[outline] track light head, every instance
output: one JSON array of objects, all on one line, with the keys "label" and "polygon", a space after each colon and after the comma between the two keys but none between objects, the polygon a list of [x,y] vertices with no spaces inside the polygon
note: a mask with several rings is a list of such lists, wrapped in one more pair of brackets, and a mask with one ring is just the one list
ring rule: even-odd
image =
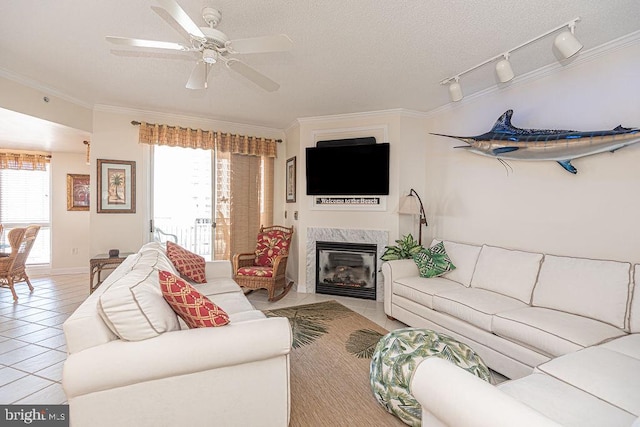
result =
[{"label": "track light head", "polygon": [[495,67],[497,76],[500,82],[505,83],[513,79],[514,77],[514,73],[512,69],[511,65],[508,59],[509,55],[505,53],[504,58],[497,62]]},{"label": "track light head", "polygon": [[581,50],[583,46],[574,35],[575,27],[575,22],[569,25],[569,29],[561,33],[555,38],[554,42],[554,46],[563,57],[564,59],[568,59],[570,57],[574,55]]},{"label": "track light head", "polygon": [[449,88],[449,92],[451,100],[455,102],[459,101],[464,97],[461,86],[459,83],[459,79],[457,76],[454,81],[450,83]]}]

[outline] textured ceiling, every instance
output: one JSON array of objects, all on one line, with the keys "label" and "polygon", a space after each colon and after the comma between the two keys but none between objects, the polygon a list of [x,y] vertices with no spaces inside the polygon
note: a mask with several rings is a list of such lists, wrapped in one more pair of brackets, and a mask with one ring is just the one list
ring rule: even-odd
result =
[{"label": "textured ceiling", "polygon": [[[188,55],[140,53],[118,50],[103,38],[108,35],[179,42],[184,42],[183,36],[154,0],[3,0],[0,4],[0,72],[66,95],[88,105],[99,104],[192,115],[285,129],[295,118],[400,108],[429,112],[449,102],[447,90],[438,82],[577,17],[582,18],[575,32],[587,50],[640,30],[640,1],[636,0],[474,0],[347,0],[216,0],[177,0],[195,22],[202,25],[201,10],[203,6],[214,6],[222,11],[222,23],[217,27],[232,39],[284,33],[294,41],[294,48],[289,52],[243,55],[242,60],[282,85],[277,92],[268,93],[216,63],[209,78],[209,90],[191,91],[184,87],[195,62]],[[550,47],[553,36],[514,52],[511,61],[517,76],[556,62]],[[469,74],[462,82],[466,94],[495,85],[491,67]]]}]

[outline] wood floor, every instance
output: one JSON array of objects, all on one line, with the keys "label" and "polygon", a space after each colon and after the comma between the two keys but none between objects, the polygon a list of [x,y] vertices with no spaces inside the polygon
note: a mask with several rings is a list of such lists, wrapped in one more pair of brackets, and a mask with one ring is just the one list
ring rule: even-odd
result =
[{"label": "wood floor", "polygon": [[[0,404],[64,404],[66,400],[61,384],[62,366],[66,356],[66,348],[62,327],[63,323],[88,295],[88,274],[76,274],[31,278],[35,291],[31,294],[26,284],[15,285],[20,300],[14,304],[10,290],[0,287]],[[407,326],[402,323],[388,320],[384,313],[382,302],[316,294],[298,293],[293,290],[280,301],[273,303],[267,302],[267,291],[257,291],[248,296],[252,303],[258,309],[270,309],[330,300],[336,300],[387,329],[391,330]]]}]

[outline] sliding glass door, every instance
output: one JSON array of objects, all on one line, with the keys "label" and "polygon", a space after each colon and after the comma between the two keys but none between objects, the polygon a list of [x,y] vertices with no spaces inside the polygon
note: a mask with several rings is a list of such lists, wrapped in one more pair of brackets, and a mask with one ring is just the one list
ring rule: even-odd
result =
[{"label": "sliding glass door", "polygon": [[152,149],[152,223],[149,231],[153,233],[152,240],[163,242],[170,240],[208,260],[229,260],[236,253],[252,252],[255,248],[256,236],[261,225],[271,225],[273,216],[273,158],[262,156],[238,154],[219,151],[155,145]]},{"label": "sliding glass door", "polygon": [[163,146],[153,146],[153,220],[150,229],[153,233],[153,239],[161,242],[172,241],[189,250],[202,256],[207,260],[215,259],[215,245],[213,244],[215,203],[214,180],[214,151]]}]

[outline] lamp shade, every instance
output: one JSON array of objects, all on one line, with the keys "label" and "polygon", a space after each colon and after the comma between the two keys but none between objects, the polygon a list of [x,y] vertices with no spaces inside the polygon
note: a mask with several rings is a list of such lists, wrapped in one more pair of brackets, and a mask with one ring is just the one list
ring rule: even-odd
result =
[{"label": "lamp shade", "polygon": [[449,92],[451,100],[455,102],[460,101],[463,97],[463,93],[461,87],[461,85],[460,85],[457,81],[453,82],[449,85]]},{"label": "lamp shade", "polygon": [[554,45],[561,55],[566,59],[574,55],[581,50],[583,46],[577,39],[571,31],[568,30],[561,33],[555,38]]},{"label": "lamp shade", "polygon": [[504,83],[509,81],[514,78],[514,73],[512,69],[511,65],[508,59],[504,58],[496,63],[496,68],[495,66],[497,76],[500,82]]},{"label": "lamp shade", "polygon": [[398,214],[420,215],[420,207],[417,200],[417,197],[412,195],[403,196],[400,200],[398,210]]}]

